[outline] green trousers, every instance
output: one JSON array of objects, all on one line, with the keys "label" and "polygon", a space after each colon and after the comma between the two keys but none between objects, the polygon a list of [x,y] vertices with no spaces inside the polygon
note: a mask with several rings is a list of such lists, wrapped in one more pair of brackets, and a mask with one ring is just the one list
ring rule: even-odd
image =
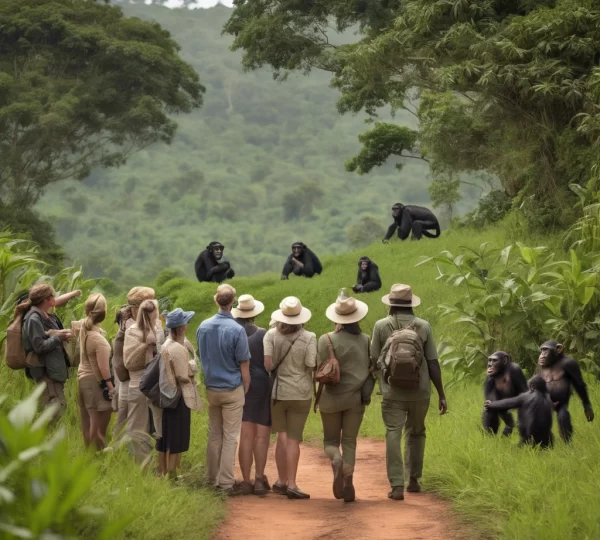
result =
[{"label": "green trousers", "polygon": [[[386,430],[386,462],[388,478],[392,488],[397,487],[404,489],[405,479],[413,478],[419,479],[422,475],[425,445],[425,420],[429,407],[429,399],[413,401],[384,400],[382,402],[382,415]],[[402,456],[401,445],[403,430],[405,431],[405,441],[404,462]]]},{"label": "green trousers", "polygon": [[[320,412],[321,416],[324,436],[324,454],[332,460],[343,459],[343,469],[345,475],[352,474],[354,469],[356,453],[357,438],[364,414],[364,405],[359,405],[352,408],[333,413],[328,413]],[[340,444],[342,450],[340,453]]]}]

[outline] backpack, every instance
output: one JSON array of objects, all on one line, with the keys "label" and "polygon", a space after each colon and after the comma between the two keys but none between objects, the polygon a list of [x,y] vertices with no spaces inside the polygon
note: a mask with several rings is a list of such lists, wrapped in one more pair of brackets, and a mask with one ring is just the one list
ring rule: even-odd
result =
[{"label": "backpack", "polygon": [[388,339],[387,343],[389,347],[385,360],[386,367],[384,371],[384,381],[391,386],[404,389],[418,389],[420,385],[420,372],[424,356],[423,342],[418,334],[413,320],[408,325],[403,328],[395,330]]},{"label": "backpack", "polygon": [[113,348],[112,367],[120,382],[128,381],[130,379],[129,372],[124,366],[123,357],[125,330],[121,327],[120,327],[113,342]]},{"label": "backpack", "polygon": [[25,368],[27,355],[25,352],[22,339],[23,314],[20,314],[14,319],[8,327],[6,333],[6,340],[5,361],[9,368],[17,370]]}]

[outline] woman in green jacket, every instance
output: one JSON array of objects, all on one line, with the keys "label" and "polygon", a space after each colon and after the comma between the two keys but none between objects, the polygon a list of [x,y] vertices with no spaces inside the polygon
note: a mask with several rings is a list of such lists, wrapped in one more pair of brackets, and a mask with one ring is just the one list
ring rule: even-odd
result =
[{"label": "woman in green jacket", "polygon": [[343,288],[335,303],[329,306],[326,311],[326,317],[336,324],[335,330],[322,336],[318,343],[318,360],[319,366],[328,359],[331,351],[338,360],[340,368],[340,382],[334,385],[325,385],[319,403],[320,412],[323,426],[325,455],[331,459],[333,472],[333,494],[337,498],[351,503],[355,498],[353,479],[357,439],[365,408],[370,398],[370,391],[363,398],[362,386],[373,388],[372,384],[365,384],[369,378],[373,379],[369,371],[369,336],[361,331],[358,322],[366,316],[368,311],[367,304],[346,295]]}]

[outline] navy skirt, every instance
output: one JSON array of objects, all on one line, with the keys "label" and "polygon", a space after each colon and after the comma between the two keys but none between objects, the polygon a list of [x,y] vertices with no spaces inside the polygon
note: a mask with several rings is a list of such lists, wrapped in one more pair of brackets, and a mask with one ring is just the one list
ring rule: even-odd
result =
[{"label": "navy skirt", "polygon": [[271,409],[270,398],[271,388],[269,378],[252,378],[249,390],[245,397],[245,404],[243,410],[243,414],[242,421],[249,422],[269,427],[271,427]]}]

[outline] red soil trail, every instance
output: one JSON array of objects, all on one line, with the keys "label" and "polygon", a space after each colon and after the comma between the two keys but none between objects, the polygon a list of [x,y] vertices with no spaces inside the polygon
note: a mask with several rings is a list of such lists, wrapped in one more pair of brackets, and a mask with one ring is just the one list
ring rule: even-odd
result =
[{"label": "red soil trail", "polygon": [[[389,488],[385,467],[385,446],[383,441],[359,439],[354,483],[356,490],[356,502],[348,503],[334,499],[332,492],[332,472],[329,460],[324,455],[321,447],[302,445],[300,463],[297,479],[300,488],[311,495],[311,500],[289,500],[285,497],[271,492],[265,497],[250,496],[240,496],[229,499],[227,505],[227,518],[213,536],[217,540],[259,539],[306,540],[312,539],[343,540],[440,539],[464,538],[452,517],[447,505],[430,495],[405,493],[405,501],[393,501],[386,498]],[[272,484],[277,478],[274,456],[274,443],[270,448],[266,474]]]}]

